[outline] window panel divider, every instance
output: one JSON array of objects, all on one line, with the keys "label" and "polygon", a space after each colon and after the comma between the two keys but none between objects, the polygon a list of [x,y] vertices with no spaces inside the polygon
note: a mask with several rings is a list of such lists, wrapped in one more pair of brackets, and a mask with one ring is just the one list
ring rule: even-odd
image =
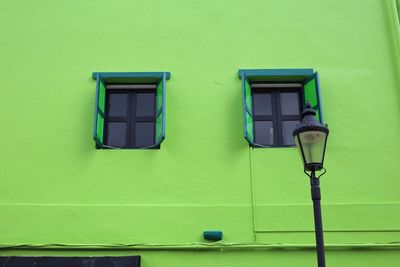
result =
[{"label": "window panel divider", "polygon": [[299,115],[281,115],[281,120],[284,121],[299,120],[301,119],[301,116]]},{"label": "window panel divider", "polygon": [[138,117],[137,115],[136,120],[136,122],[155,122],[155,118],[154,116]]},{"label": "window panel divider", "polygon": [[253,120],[258,121],[272,121],[276,118],[272,115],[254,115],[253,118]]},{"label": "window panel divider", "polygon": [[112,117],[114,118],[109,118],[107,119],[107,123],[110,122],[128,122],[129,120],[125,117]]},{"label": "window panel divider", "polygon": [[283,142],[282,141],[281,133],[282,129],[282,125],[280,120],[281,116],[281,107],[280,96],[280,92],[275,90],[273,94],[273,99],[274,103],[273,107],[275,107],[275,112],[272,112],[275,114],[275,118],[274,135],[276,138],[274,144],[278,146],[281,146]]}]

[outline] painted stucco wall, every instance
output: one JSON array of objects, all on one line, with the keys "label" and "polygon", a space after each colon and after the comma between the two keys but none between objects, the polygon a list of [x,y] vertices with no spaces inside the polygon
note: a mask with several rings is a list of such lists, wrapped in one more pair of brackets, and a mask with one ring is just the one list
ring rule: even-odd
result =
[{"label": "painted stucco wall", "polygon": [[[327,261],[330,266],[391,266],[394,261],[400,262],[399,248],[375,248],[400,241],[400,178],[399,172],[400,130],[399,29],[395,0],[362,0],[314,1],[309,0],[229,1],[103,1],[90,1],[1,1],[0,22],[0,116],[2,125],[0,133],[0,245],[42,245],[61,244],[65,248],[140,245],[144,250],[104,251],[0,250],[2,255],[99,254],[139,254],[143,256],[143,266],[258,266],[310,266],[315,263],[315,254],[307,247],[314,244],[312,209],[308,184],[296,148],[250,149],[243,136],[241,83],[237,76],[238,68],[313,68],[320,72],[324,115],[331,131],[326,158],[327,173],[321,180]],[[171,71],[172,77],[167,83],[167,112],[166,139],[159,150],[96,150],[92,138],[95,83],[91,78],[92,71]],[[196,252],[193,247],[203,248],[202,230],[216,229],[224,231],[223,249]],[[256,245],[264,248],[242,250],[241,245]],[[173,250],[161,250],[160,245],[174,246]],[[365,250],[353,249],[371,245],[376,247]]]}]

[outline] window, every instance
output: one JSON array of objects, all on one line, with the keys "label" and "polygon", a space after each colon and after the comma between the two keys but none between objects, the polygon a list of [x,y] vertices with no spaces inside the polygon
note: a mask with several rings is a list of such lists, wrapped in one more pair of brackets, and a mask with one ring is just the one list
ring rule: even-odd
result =
[{"label": "window", "polygon": [[96,93],[95,120],[95,124],[93,137],[96,143],[96,148],[151,149],[159,148],[161,143],[165,138],[165,88],[166,80],[170,78],[170,74],[165,72],[158,73],[93,73],[93,78],[97,80]]},{"label": "window", "polygon": [[96,257],[67,257],[53,256],[49,257],[45,256],[2,256],[0,259],[0,265],[4,267],[16,267],[14,266],[23,267],[50,267],[54,266],[61,267],[82,266],[101,267],[107,266],[124,267],[124,266],[139,267],[141,266],[141,256],[118,256]]},{"label": "window", "polygon": [[319,80],[318,73],[310,69],[292,69],[288,70],[280,69],[276,70],[239,70],[239,76],[242,80],[244,123],[244,134],[251,147],[289,147],[295,145],[292,135],[292,131],[299,122],[301,118],[301,112],[305,103],[308,101],[317,112],[317,117],[323,124],[319,87]]}]

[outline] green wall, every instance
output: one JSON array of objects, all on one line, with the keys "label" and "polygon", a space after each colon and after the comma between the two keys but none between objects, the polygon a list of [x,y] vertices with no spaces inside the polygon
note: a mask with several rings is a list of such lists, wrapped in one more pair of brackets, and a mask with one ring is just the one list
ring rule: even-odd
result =
[{"label": "green wall", "polygon": [[[327,261],[330,266],[390,266],[393,261],[400,261],[400,193],[399,164],[400,138],[399,23],[394,0],[357,0],[319,1],[315,0],[223,1],[210,0],[196,1],[3,1],[0,19],[0,116],[2,124],[0,135],[0,246],[20,245],[49,247],[53,244],[61,244],[63,248],[89,246],[96,248],[139,244],[141,249],[117,253],[143,255],[143,266],[259,266],[260,262],[272,266],[309,266],[315,263],[315,254],[307,247],[314,244],[313,222],[309,187],[296,148],[250,149],[243,136],[241,83],[237,76],[238,68],[313,68],[320,73],[324,115],[331,131],[326,159],[327,174],[321,180],[325,241],[328,245]],[[95,83],[91,78],[92,71],[171,71],[172,77],[167,83],[167,112],[166,139],[159,150],[96,150],[92,138]],[[107,251],[17,250],[0,250],[2,255],[111,254],[116,252]],[[224,231],[222,245],[230,248],[203,251],[202,230],[217,229]],[[258,245],[257,249],[240,248],[244,245]],[[174,246],[173,250],[159,249],[162,245]]]}]

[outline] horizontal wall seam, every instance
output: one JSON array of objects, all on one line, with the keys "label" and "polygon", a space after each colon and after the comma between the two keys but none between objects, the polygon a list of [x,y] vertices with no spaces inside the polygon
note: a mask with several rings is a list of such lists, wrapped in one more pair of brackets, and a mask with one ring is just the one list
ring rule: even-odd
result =
[{"label": "horizontal wall seam", "polygon": [[0,203],[0,206],[23,206],[46,207],[51,207],[55,206],[66,207],[252,207],[252,204],[80,204],[60,203]]},{"label": "horizontal wall seam", "polygon": [[[32,244],[16,245],[0,245],[1,250],[19,249],[24,250],[47,250],[45,249],[52,250],[209,250],[242,249],[315,249],[315,244],[300,244],[278,243],[218,243],[214,244],[204,243],[193,243],[191,244],[113,244],[99,244],[95,245],[69,244],[50,244],[36,245]],[[376,249],[383,248],[391,248],[400,249],[400,241],[393,241],[395,242],[381,243],[337,243],[325,244],[325,248],[330,249],[343,249],[366,248]]]},{"label": "horizontal wall seam", "polygon": [[[91,204],[69,203],[0,203],[0,206],[56,206],[79,207],[127,207],[252,207],[252,204],[109,204],[105,203],[101,204]],[[352,202],[350,203],[323,203],[323,206],[337,206],[360,205],[400,205],[400,202],[370,202],[356,203]],[[256,204],[256,206],[261,207],[277,207],[306,206],[312,206],[312,203],[296,204],[281,204],[276,203],[272,204]]]},{"label": "horizontal wall seam", "polygon": [[[378,233],[383,232],[400,232],[400,229],[331,229],[325,230],[324,228],[324,232],[344,232],[348,233],[357,232],[374,232]],[[259,234],[266,233],[314,233],[315,231],[316,230],[311,230],[306,229],[302,230],[256,230],[255,233],[261,233]]]}]

